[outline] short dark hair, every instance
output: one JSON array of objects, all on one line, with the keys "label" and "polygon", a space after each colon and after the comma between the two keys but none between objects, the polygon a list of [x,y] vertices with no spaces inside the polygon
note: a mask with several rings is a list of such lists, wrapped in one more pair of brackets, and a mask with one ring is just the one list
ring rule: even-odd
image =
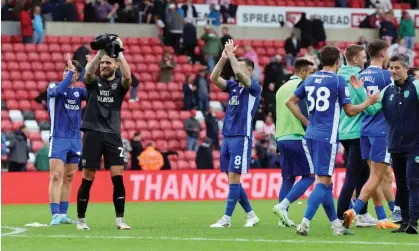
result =
[{"label": "short dark hair", "polygon": [[397,55],[393,55],[390,59],[390,62],[400,62],[401,65],[405,67],[409,67],[409,57],[407,55],[401,54],[395,54]]},{"label": "short dark hair", "polygon": [[389,46],[385,40],[379,39],[375,39],[368,43],[367,47],[367,51],[368,55],[372,58],[379,56],[381,52],[382,51],[388,48],[389,48]]},{"label": "short dark hair", "polygon": [[248,67],[251,67],[252,70],[254,70],[254,64],[253,60],[249,59],[251,58],[241,57],[243,58],[239,58],[238,61],[241,62],[245,62]]},{"label": "short dark hair", "polygon": [[306,58],[300,57],[302,58],[297,58],[294,65],[295,69],[296,72],[300,72],[303,68],[305,68],[309,66],[314,66],[314,63],[310,60]]},{"label": "short dark hair", "polygon": [[139,133],[141,132],[135,132],[134,135],[134,137],[142,135]]},{"label": "short dark hair", "polygon": [[26,125],[22,124],[24,125],[19,126],[19,129],[20,131],[26,128]]},{"label": "short dark hair", "polygon": [[319,54],[319,58],[321,63],[323,67],[326,66],[333,66],[340,57],[340,51],[337,47],[333,46],[325,46],[320,50]]},{"label": "short dark hair", "polygon": [[82,72],[83,68],[83,66],[76,60],[72,60],[72,63],[74,67],[75,67],[77,72],[80,73]]},{"label": "short dark hair", "polygon": [[347,46],[344,53],[346,61],[353,61],[353,58],[357,56],[358,54],[359,53],[364,50],[364,47],[360,45],[356,44],[351,44]]}]

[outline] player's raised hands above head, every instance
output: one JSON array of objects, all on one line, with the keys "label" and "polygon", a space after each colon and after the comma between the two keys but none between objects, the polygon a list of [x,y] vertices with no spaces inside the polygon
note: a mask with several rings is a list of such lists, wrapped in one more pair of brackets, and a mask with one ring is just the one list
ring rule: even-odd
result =
[{"label": "player's raised hands above head", "polygon": [[350,80],[351,85],[356,89],[363,88],[364,86],[364,81],[362,80],[358,80],[356,76],[355,75],[351,75]]},{"label": "player's raised hands above head", "polygon": [[228,56],[233,55],[234,55],[236,50],[238,46],[239,45],[234,45],[234,41],[231,39],[230,39],[226,42],[225,47],[225,49],[224,50]]},{"label": "player's raised hands above head", "polygon": [[72,59],[70,53],[67,53],[67,66],[68,70],[75,72],[74,71],[76,70],[74,64],[73,66]]}]

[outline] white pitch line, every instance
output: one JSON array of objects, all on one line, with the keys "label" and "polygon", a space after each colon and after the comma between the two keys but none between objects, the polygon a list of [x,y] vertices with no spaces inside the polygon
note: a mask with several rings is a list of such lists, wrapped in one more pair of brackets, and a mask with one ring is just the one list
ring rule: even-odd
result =
[{"label": "white pitch line", "polygon": [[28,230],[23,228],[9,227],[5,226],[1,226],[1,228],[14,230],[11,232],[5,233],[1,233],[2,238],[4,236],[15,236],[19,234],[23,233],[27,231]]},{"label": "white pitch line", "polygon": [[69,235],[38,235],[34,236],[30,235],[8,235],[8,237],[17,237],[40,238],[64,238],[99,239],[126,239],[149,240],[163,240],[186,241],[204,241],[227,242],[249,242],[272,243],[295,243],[324,244],[332,244],[355,245],[374,245],[381,246],[385,245],[402,246],[415,246],[419,247],[419,242],[415,243],[403,242],[379,242],[357,241],[332,241],[310,240],[280,240],[258,239],[234,238],[230,239],[224,238],[216,238],[194,237],[173,237],[167,236],[157,237],[135,236],[109,236]]}]

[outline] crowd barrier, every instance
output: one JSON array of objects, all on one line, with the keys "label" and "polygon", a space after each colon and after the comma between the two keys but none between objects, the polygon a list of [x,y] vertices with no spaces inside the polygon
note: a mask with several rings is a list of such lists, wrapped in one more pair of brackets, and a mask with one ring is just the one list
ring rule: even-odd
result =
[{"label": "crowd barrier", "polygon": [[[189,170],[181,171],[177,171],[159,171],[153,172],[131,171],[126,171],[124,175],[124,179],[126,191],[126,200],[130,202],[159,201],[188,201],[211,200],[223,200],[227,197],[228,191],[227,175],[216,170]],[[49,172],[29,172],[27,173],[2,173],[2,204],[15,204],[48,203],[48,192]],[[277,199],[282,180],[280,169],[254,169],[248,174],[242,176],[242,185],[246,190],[250,199]],[[90,202],[112,202],[112,198],[113,188],[109,172],[105,171],[96,172],[96,176],[91,191]],[[340,168],[335,170],[333,178],[334,188],[334,197],[338,196],[344,181],[345,175],[345,169]],[[75,202],[78,188],[81,181],[81,172],[77,172],[73,184],[70,202]],[[304,194],[303,198],[307,198],[313,187],[312,187]]]}]

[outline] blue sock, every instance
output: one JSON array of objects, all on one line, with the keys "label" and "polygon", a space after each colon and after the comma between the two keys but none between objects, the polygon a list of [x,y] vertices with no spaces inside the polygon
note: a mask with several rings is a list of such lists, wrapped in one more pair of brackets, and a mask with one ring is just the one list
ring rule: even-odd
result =
[{"label": "blue sock", "polygon": [[385,211],[383,206],[376,206],[375,209],[378,220],[383,220],[387,218]]},{"label": "blue sock", "polygon": [[328,217],[330,222],[331,222],[337,219],[337,214],[334,203],[333,194],[333,184],[331,184],[327,189],[327,190],[322,203],[324,209]]},{"label": "blue sock", "polygon": [[291,190],[286,197],[289,201],[291,203],[292,203],[301,197],[305,192],[314,182],[315,178],[310,176],[305,176],[293,186]]},{"label": "blue sock", "polygon": [[229,184],[229,192],[226,206],[225,215],[230,216],[232,216],[232,214],[237,203],[240,197],[241,184]]},{"label": "blue sock", "polygon": [[391,200],[393,201],[388,202],[388,205],[391,212],[395,211],[394,210],[395,204],[395,200]]},{"label": "blue sock", "polygon": [[242,186],[240,184],[240,197],[239,202],[241,206],[242,206],[246,213],[247,213],[253,210],[248,199],[246,192]]},{"label": "blue sock", "polygon": [[353,208],[357,215],[358,215],[360,211],[364,208],[365,204],[362,200],[358,199],[357,199],[353,205]]},{"label": "blue sock", "polygon": [[327,188],[324,184],[318,183],[315,187],[313,191],[310,195],[307,202],[307,206],[304,217],[310,220],[314,217],[315,214],[323,200],[326,193]]},{"label": "blue sock", "polygon": [[293,186],[295,182],[295,177],[286,177],[288,178],[283,178],[282,183],[282,185],[279,194],[279,202],[280,202],[285,198],[286,198],[289,193],[293,187]]},{"label": "blue sock", "polygon": [[67,214],[68,209],[69,205],[68,201],[61,201],[59,205],[59,213],[62,214]]},{"label": "blue sock", "polygon": [[59,204],[57,203],[50,203],[50,208],[52,215],[57,214],[59,214]]}]

